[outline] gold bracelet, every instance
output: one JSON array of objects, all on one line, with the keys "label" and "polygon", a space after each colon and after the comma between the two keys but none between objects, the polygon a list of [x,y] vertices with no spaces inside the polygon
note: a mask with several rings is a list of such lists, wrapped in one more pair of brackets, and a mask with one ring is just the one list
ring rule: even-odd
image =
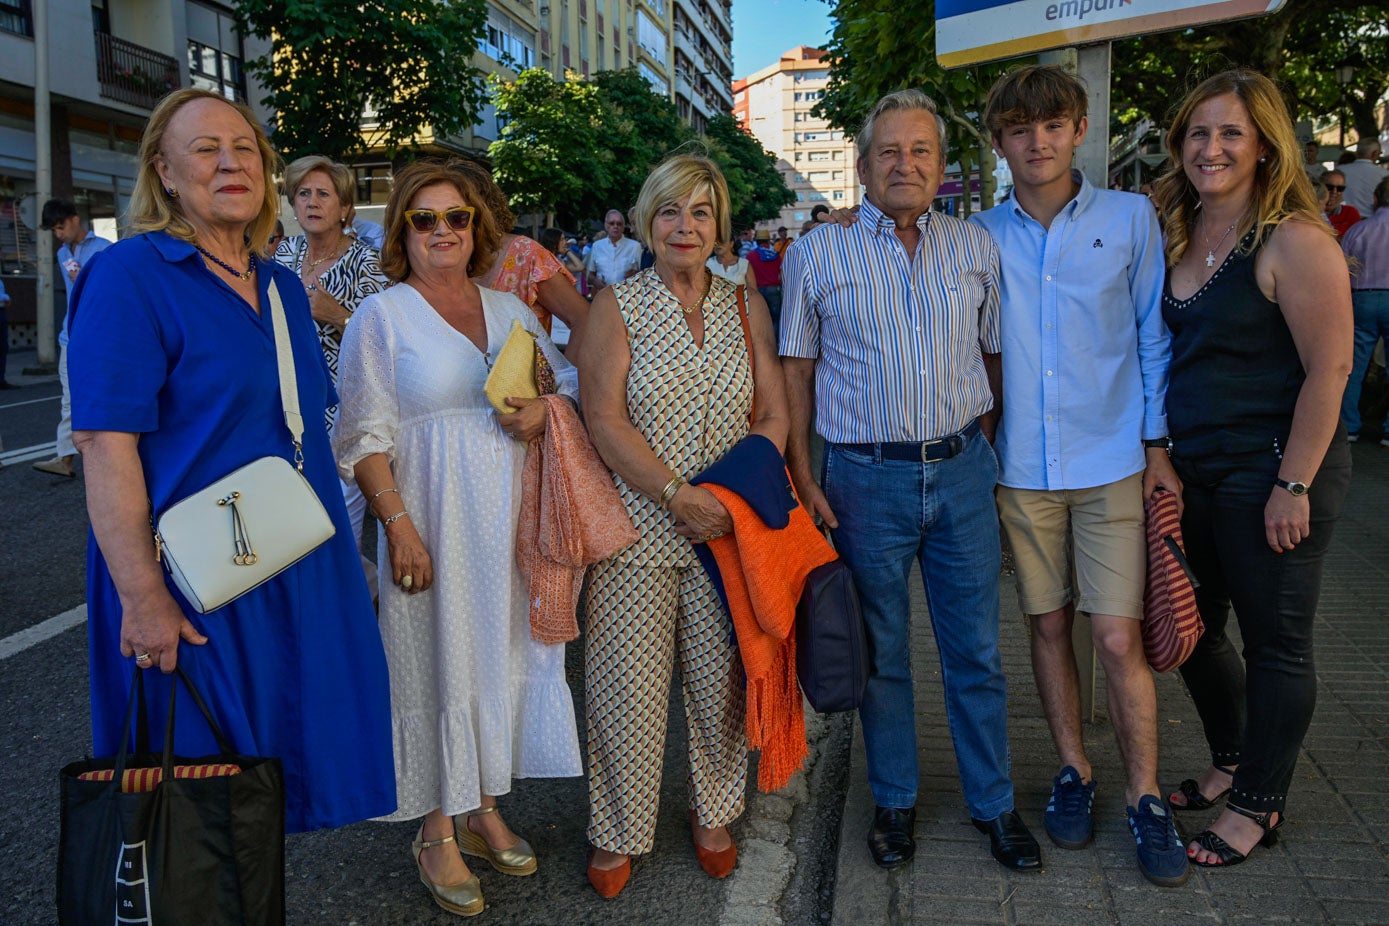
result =
[{"label": "gold bracelet", "polygon": [[662,491],[659,501],[660,505],[664,508],[668,508],[669,504],[678,492],[679,488],[687,484],[685,480],[679,475],[675,475],[665,486]]}]

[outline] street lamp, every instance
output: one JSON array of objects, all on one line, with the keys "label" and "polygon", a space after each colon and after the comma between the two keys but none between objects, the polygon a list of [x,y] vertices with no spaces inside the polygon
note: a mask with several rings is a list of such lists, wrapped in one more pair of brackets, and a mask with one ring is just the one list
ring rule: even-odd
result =
[{"label": "street lamp", "polygon": [[1337,65],[1334,71],[1336,80],[1341,89],[1339,122],[1340,136],[1339,147],[1345,148],[1345,130],[1347,91],[1348,85],[1352,82],[1356,68],[1348,59]]}]

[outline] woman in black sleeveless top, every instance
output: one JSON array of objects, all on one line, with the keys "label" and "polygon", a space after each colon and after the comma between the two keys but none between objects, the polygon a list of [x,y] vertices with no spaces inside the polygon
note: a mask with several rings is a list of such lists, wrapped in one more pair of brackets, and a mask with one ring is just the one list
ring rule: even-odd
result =
[{"label": "woman in black sleeveless top", "polygon": [[[1155,200],[1165,228],[1168,275],[1163,314],[1173,336],[1167,408],[1174,466],[1184,483],[1183,529],[1191,563],[1199,581],[1198,602],[1207,631],[1181,672],[1202,719],[1213,763],[1198,779],[1187,779],[1170,799],[1176,810],[1204,810],[1229,792],[1225,811],[1187,846],[1193,863],[1212,867],[1240,863],[1256,845],[1276,842],[1295,762],[1315,704],[1312,631],[1324,556],[1350,479],[1350,459],[1338,409],[1351,363],[1352,321],[1348,269],[1329,227],[1320,220],[1287,110],[1273,82],[1253,72],[1235,70],[1207,79],[1184,100],[1167,139],[1172,165],[1157,187]],[[1245,647],[1243,660],[1224,631],[1233,605]]]}]

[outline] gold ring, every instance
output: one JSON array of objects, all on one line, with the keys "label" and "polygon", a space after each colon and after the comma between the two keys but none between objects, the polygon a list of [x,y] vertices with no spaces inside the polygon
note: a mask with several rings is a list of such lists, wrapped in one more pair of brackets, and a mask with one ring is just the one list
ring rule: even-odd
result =
[{"label": "gold ring", "polygon": [[400,581],[401,587],[405,589],[410,589],[413,585],[413,576],[408,574],[403,576]]},{"label": "gold ring", "polygon": [[151,655],[148,653],[143,653],[141,654],[137,654],[134,658],[136,662],[151,661]]}]

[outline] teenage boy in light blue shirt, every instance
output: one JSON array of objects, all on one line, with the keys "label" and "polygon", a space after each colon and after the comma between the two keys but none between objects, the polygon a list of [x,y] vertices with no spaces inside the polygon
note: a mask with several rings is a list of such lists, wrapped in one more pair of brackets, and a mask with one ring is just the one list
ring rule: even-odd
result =
[{"label": "teenage boy in light blue shirt", "polygon": [[1154,209],[1143,196],[1094,188],[1071,164],[1088,128],[1084,85],[1059,67],[1031,66],[1012,71],[993,86],[983,117],[994,147],[1008,162],[1015,184],[1011,200],[972,218],[996,240],[1001,260],[1003,402],[996,446],[1001,466],[997,501],[1001,522],[1015,555],[1020,603],[1030,622],[1033,672],[1061,765],[1044,818],[1046,830],[1058,847],[1078,849],[1093,839],[1092,807],[1096,785],[1082,739],[1078,670],[1070,636],[1076,609],[1090,614],[1096,651],[1105,670],[1109,706],[1127,775],[1126,805],[1143,875],[1163,887],[1183,884],[1189,875],[1186,852],[1157,786],[1156,694],[1140,637],[1146,564],[1144,500],[1161,486],[1180,494],[1180,485],[1166,454],[1165,394],[1170,350],[1160,307],[1164,272],[1160,232]]}]

